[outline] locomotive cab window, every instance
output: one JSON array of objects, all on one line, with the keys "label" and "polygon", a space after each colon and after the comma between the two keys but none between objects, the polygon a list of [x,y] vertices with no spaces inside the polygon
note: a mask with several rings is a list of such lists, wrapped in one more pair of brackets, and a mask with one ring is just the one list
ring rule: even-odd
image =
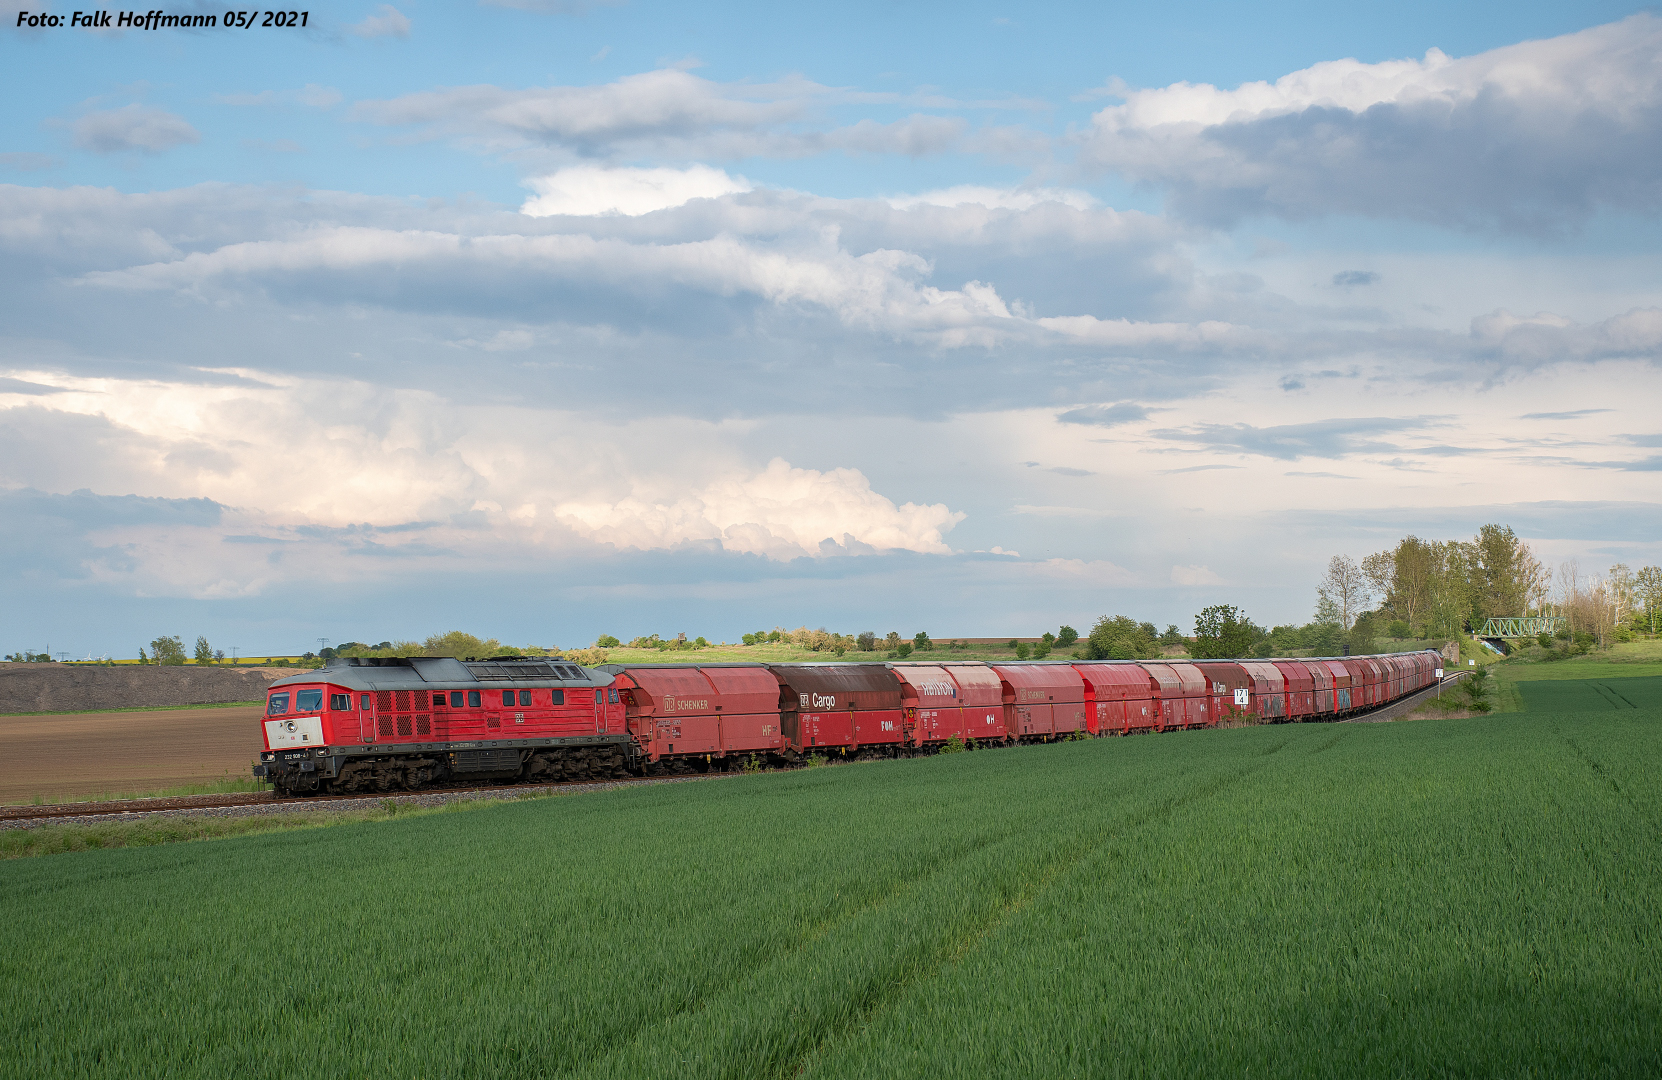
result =
[{"label": "locomotive cab window", "polygon": [[332,711],[340,711],[342,712],[351,710],[351,698],[349,694],[330,694],[330,707]]},{"label": "locomotive cab window", "polygon": [[532,705],[532,691],[522,690],[518,692],[518,704],[523,707]]},{"label": "locomotive cab window", "polygon": [[616,688],[612,688],[608,690],[608,698],[610,703],[615,704],[619,703],[619,690]]},{"label": "locomotive cab window", "polygon": [[564,705],[564,693],[563,689],[553,689],[551,692],[551,705]]},{"label": "locomotive cab window", "polygon": [[364,693],[360,695],[360,710],[367,711],[371,709],[371,694]]},{"label": "locomotive cab window", "polygon": [[502,692],[502,705],[512,707],[515,703],[515,692],[510,690],[506,690]]},{"label": "locomotive cab window", "polygon": [[322,710],[323,691],[319,689],[304,689],[296,692],[296,712],[313,712]]},{"label": "locomotive cab window", "polygon": [[279,693],[271,695],[268,701],[268,715],[273,716],[283,715],[287,713],[290,698],[288,693]]},{"label": "locomotive cab window", "polygon": [[600,689],[596,689],[594,699],[596,704],[602,704],[604,700],[604,692]]},{"label": "locomotive cab window", "polygon": [[468,706],[472,708],[479,708],[482,704],[480,691],[468,691]]},{"label": "locomotive cab window", "polygon": [[464,706],[464,694],[460,691],[455,691],[450,693],[450,706],[459,708]]}]

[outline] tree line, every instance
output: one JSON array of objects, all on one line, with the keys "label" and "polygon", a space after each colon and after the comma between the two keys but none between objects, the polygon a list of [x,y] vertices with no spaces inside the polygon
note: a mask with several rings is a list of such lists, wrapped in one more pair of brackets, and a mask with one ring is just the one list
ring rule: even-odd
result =
[{"label": "tree line", "polygon": [[225,662],[226,656],[223,650],[214,648],[204,636],[197,636],[193,654],[188,654],[181,637],[162,635],[151,641],[149,654],[142,645],[139,650],[139,664],[182,665],[192,658],[199,664],[218,664]]},{"label": "tree line", "polygon": [[1347,632],[1359,624],[1376,637],[1453,638],[1462,631],[1479,632],[1488,619],[1540,615],[1564,617],[1568,635],[1588,634],[1602,646],[1640,632],[1655,633],[1662,614],[1662,568],[1647,566],[1636,572],[1619,563],[1603,574],[1587,574],[1573,558],[1551,569],[1507,525],[1487,524],[1470,540],[1429,541],[1410,535],[1391,548],[1356,561],[1345,555],[1334,555],[1317,590],[1316,622],[1337,624]]}]

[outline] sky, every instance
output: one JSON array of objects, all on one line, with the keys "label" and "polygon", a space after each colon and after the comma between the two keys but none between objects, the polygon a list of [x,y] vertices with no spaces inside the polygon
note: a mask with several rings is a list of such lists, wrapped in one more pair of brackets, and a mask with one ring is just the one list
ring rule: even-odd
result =
[{"label": "sky", "polygon": [[[1510,523],[1549,564],[1662,563],[1662,15],[1624,4],[675,4],[530,0],[443,4],[402,1],[309,9],[304,26],[71,28],[77,8],[53,2],[0,20],[0,519],[0,647],[122,657],[163,633],[256,655],[463,630],[517,644],[583,646],[601,634],[736,637],[778,625],[954,637],[1026,635],[1115,613],[1189,630],[1202,606],[1231,602],[1262,625],[1308,621],[1326,560],[1389,548],[1399,537],[1468,538],[1485,522]],[[155,9],[225,19],[219,7]]]}]

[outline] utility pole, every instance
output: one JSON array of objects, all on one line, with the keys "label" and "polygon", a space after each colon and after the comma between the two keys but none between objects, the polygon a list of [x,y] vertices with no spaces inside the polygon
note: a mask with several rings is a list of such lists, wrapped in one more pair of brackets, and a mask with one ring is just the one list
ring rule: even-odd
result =
[{"label": "utility pole", "polygon": [[322,651],[329,645],[331,639],[324,637],[319,637],[317,640],[319,644],[319,648],[318,652],[320,659]]},{"label": "utility pole", "polygon": [[232,653],[233,665],[235,665],[238,661],[239,646],[232,646]]}]

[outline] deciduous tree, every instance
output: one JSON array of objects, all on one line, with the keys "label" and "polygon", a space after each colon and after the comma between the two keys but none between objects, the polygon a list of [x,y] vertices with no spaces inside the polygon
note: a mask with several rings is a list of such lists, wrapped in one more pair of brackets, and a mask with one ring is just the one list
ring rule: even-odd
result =
[{"label": "deciduous tree", "polygon": [[1249,655],[1257,634],[1257,629],[1242,611],[1231,605],[1214,605],[1203,610],[1195,619],[1195,639],[1190,651],[1197,659],[1236,658]]},{"label": "deciduous tree", "polygon": [[1635,576],[1635,585],[1636,597],[1649,623],[1651,633],[1656,633],[1658,616],[1662,611],[1662,568],[1655,566],[1644,566]]},{"label": "deciduous tree", "polygon": [[1350,556],[1336,555],[1330,559],[1325,576],[1317,589],[1318,595],[1317,616],[1319,621],[1335,620],[1348,632],[1357,616],[1366,605],[1369,598],[1367,586],[1360,566]]},{"label": "deciduous tree", "polygon": [[187,656],[180,636],[160,636],[151,642],[152,662],[165,665],[183,665],[186,661]]}]

